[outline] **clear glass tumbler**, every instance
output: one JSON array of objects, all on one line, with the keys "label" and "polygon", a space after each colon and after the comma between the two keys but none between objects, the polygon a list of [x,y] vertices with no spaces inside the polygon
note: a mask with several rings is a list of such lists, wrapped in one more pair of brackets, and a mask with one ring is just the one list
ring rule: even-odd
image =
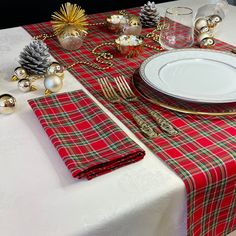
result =
[{"label": "clear glass tumbler", "polygon": [[166,49],[175,49],[186,48],[191,47],[194,41],[193,17],[193,10],[187,7],[175,7],[173,8],[168,8],[166,11],[164,21],[164,30],[163,28],[160,34],[160,42],[162,47]]}]

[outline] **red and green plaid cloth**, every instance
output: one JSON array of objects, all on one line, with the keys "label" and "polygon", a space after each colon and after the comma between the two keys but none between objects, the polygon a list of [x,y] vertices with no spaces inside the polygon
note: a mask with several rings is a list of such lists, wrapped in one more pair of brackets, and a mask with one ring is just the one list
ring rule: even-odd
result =
[{"label": "red and green plaid cloth", "polygon": [[115,169],[140,160],[144,157],[145,153],[135,142],[126,135],[124,131],[101,110],[83,91],[72,91],[74,92],[65,93],[29,100],[29,103],[42,126],[68,168],[71,172],[73,177],[91,179],[95,177],[109,172]]},{"label": "red and green plaid cloth", "polygon": [[[153,121],[143,108],[142,102],[151,108],[158,111],[182,132],[176,137],[168,137],[162,134],[154,140],[149,140],[143,137],[126,108],[118,104],[112,104],[106,101],[103,97],[97,79],[106,76],[110,78],[120,75],[124,75],[129,83],[134,72],[146,58],[158,52],[146,47],[142,54],[135,58],[127,59],[117,53],[113,47],[101,49],[101,51],[108,50],[115,55],[113,61],[114,67],[105,71],[101,71],[82,65],[77,66],[70,70],[71,72],[88,90],[92,94],[121,121],[144,143],[160,158],[169,166],[181,177],[185,184],[187,193],[187,204],[188,214],[187,219],[188,235],[201,236],[216,236],[225,235],[236,229],[236,121],[236,117],[221,117],[208,118],[179,114],[159,107],[148,102],[141,98],[140,103],[136,103],[137,112],[154,126]],[[49,47],[54,58],[64,65],[69,65],[77,60],[82,60],[96,62],[94,57],[91,52],[93,48],[101,43],[112,41],[117,37],[106,30],[104,26],[91,26],[87,37],[82,47],[77,51],[66,51],[61,48],[56,38],[49,39],[46,42]],[[51,23],[32,24],[24,27],[33,36],[45,33],[52,34]],[[91,23],[102,22],[111,13],[103,13],[88,16]],[[234,47],[216,39],[215,49],[225,51],[229,51]],[[137,13],[138,9],[130,9],[129,13]],[[151,40],[147,39],[146,43],[155,45]],[[153,29],[144,29],[143,33],[149,32]]]}]

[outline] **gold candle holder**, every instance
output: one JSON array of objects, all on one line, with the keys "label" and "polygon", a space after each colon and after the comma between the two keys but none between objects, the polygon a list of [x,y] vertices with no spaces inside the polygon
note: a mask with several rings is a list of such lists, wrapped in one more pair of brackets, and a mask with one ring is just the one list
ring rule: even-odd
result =
[{"label": "gold candle holder", "polygon": [[118,33],[121,32],[124,26],[127,22],[127,17],[123,15],[119,14],[114,14],[116,15],[110,15],[110,16],[106,18],[107,27],[110,31],[114,33]]},{"label": "gold candle holder", "polygon": [[122,30],[122,34],[127,35],[140,35],[142,30],[142,25],[139,17],[131,14],[129,16],[128,14],[128,18],[127,21]]},{"label": "gold candle holder", "polygon": [[129,58],[137,56],[142,52],[144,44],[143,39],[141,36],[133,35],[121,35],[115,40],[115,44],[118,51],[123,55]]}]

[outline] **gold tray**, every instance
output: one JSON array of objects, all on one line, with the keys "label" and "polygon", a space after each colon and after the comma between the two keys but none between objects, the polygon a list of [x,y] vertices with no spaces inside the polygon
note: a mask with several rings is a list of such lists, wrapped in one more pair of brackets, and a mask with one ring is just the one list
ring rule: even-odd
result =
[{"label": "gold tray", "polygon": [[199,115],[210,116],[231,116],[236,115],[236,102],[224,104],[212,104],[188,102],[183,100],[174,98],[157,91],[151,87],[143,80],[139,74],[139,69],[137,69],[134,74],[131,81],[132,88],[135,94],[142,97],[152,103],[173,111],[182,113],[187,114]]}]

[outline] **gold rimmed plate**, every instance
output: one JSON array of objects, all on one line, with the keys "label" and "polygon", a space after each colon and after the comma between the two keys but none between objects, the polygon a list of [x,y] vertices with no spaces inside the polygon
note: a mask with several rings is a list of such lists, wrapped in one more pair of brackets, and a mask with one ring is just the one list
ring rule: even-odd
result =
[{"label": "gold rimmed plate", "polygon": [[192,49],[183,49],[167,51],[153,55],[145,60],[140,67],[140,74],[144,81],[156,90],[169,96],[187,101],[189,102],[222,104],[236,102],[236,56],[232,53],[224,52],[215,50],[211,50],[191,48]]},{"label": "gold rimmed plate", "polygon": [[236,102],[232,103],[221,104],[203,103],[205,104],[200,103],[190,102],[175,98],[162,93],[154,89],[143,80],[139,73],[139,69],[137,69],[134,74],[131,82],[133,91],[139,96],[140,96],[152,103],[156,104],[162,107],[173,111],[182,113],[187,114],[199,115],[212,116],[231,116],[236,115]]}]

